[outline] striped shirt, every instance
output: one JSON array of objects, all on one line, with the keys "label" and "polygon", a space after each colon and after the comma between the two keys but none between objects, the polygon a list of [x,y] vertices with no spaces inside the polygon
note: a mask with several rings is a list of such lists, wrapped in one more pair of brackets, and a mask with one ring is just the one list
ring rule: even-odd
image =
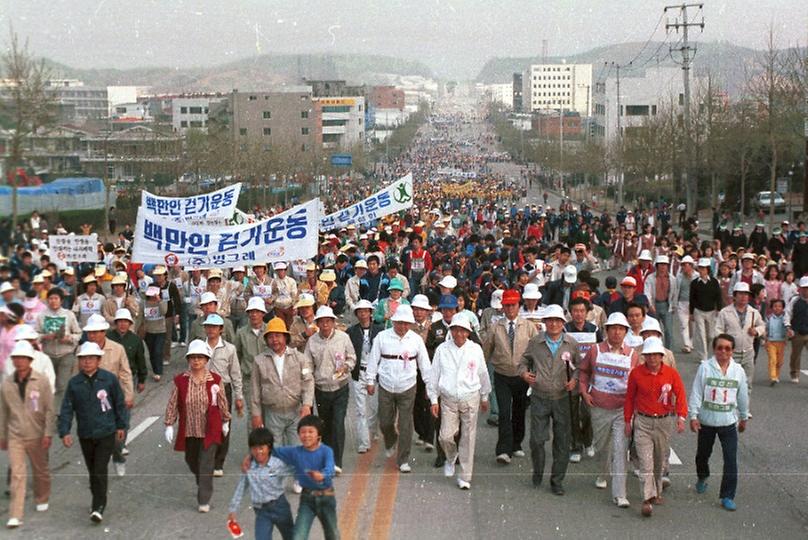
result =
[{"label": "striped shirt", "polygon": [[[207,381],[214,380],[209,371],[203,381],[197,381],[187,372],[182,375],[188,377],[189,381],[185,407],[187,412],[185,436],[195,438],[206,438],[206,421],[209,404],[208,394],[206,386]],[[173,425],[177,420],[178,409],[177,405],[178,395],[178,389],[175,384],[169,399],[165,421],[165,425]],[[217,398],[219,407],[222,412],[224,422],[229,420],[227,399],[224,391],[218,391]]]}]

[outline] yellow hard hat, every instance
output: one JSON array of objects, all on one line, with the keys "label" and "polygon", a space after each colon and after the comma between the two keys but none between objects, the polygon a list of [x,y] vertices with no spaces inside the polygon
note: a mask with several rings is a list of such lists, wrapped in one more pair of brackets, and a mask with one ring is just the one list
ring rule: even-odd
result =
[{"label": "yellow hard hat", "polygon": [[268,333],[283,333],[287,335],[290,335],[285,324],[284,320],[278,317],[275,317],[268,322],[265,329],[264,336],[265,338]]}]

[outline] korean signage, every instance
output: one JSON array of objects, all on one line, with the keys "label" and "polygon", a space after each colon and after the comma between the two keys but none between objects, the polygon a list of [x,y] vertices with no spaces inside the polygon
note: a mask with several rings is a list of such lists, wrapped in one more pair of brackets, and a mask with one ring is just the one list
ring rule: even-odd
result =
[{"label": "korean signage", "polygon": [[181,265],[187,268],[222,268],[266,262],[285,261],[310,258],[316,256],[318,244],[319,201],[314,199],[263,221],[223,227],[208,227],[176,222],[169,218],[158,217],[142,211],[138,214],[132,258],[135,263]]},{"label": "korean signage", "polygon": [[320,231],[326,231],[346,227],[351,224],[357,225],[371,223],[387,215],[412,207],[414,200],[412,174],[410,173],[371,196],[344,209],[331,214],[323,218],[320,223]]},{"label": "korean signage", "polygon": [[350,167],[352,164],[352,158],[351,154],[333,154],[330,159],[331,165],[334,166]]},{"label": "korean signage", "polygon": [[52,257],[59,266],[62,267],[75,263],[82,263],[86,262],[93,263],[98,262],[97,241],[97,234],[89,235],[48,235],[48,244]]},{"label": "korean signage", "polygon": [[330,106],[353,106],[356,104],[356,100],[353,98],[318,98],[317,100],[321,105]]},{"label": "korean signage", "polygon": [[153,216],[182,221],[186,220],[213,219],[219,218],[228,219],[232,217],[238,201],[241,189],[241,182],[213,192],[197,196],[183,197],[162,197],[143,191],[142,194],[139,214],[146,213]]}]

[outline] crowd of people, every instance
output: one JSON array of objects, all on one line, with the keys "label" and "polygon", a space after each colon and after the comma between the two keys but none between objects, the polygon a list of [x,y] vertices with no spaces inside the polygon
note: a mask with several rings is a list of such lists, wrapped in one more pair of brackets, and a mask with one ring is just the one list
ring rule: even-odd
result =
[{"label": "crowd of people", "polygon": [[[130,411],[147,385],[159,384],[176,348],[184,349],[184,370],[172,379],[164,416],[165,438],[180,453],[196,480],[198,512],[209,512],[215,477],[223,476],[233,422],[248,424],[250,455],[239,462],[244,473],[227,511],[233,523],[247,488],[256,514],[256,536],[267,539],[276,526],[284,538],[307,538],[315,516],[330,539],[339,537],[333,477],[343,473],[347,421],[356,427],[353,451],[363,454],[380,442],[401,473],[412,472],[412,444],[436,453],[435,465],[462,490],[471,489],[478,418],[497,428],[497,446],[486,450],[503,468],[530,452],[533,486],[543,486],[546,444],[552,438],[549,489],[560,497],[569,464],[598,457],[597,489],[610,485],[613,504],[627,508],[626,471],[636,471],[641,481],[641,513],[650,516],[669,485],[669,438],[689,426],[698,436],[696,491],[706,491],[713,441],[718,435],[725,458],[719,500],[728,511],[736,508],[738,434],[748,425],[755,358],[765,346],[770,384],[776,385],[790,344],[789,379],[799,383],[801,354],[808,336],[808,232],[801,221],[793,230],[786,221],[768,236],[761,224],[746,239],[742,228],[718,220],[709,238],[691,217],[674,226],[665,207],[653,212],[620,209],[613,217],[565,200],[557,206],[524,203],[527,176],[495,173],[491,163],[508,159],[496,151],[493,134],[471,135],[463,127],[467,114],[434,115],[410,148],[379,172],[382,183],[412,171],[415,181],[415,206],[372,223],[323,232],[318,254],[309,261],[264,262],[222,270],[143,265],[129,258],[133,236],[128,226],[113,243],[98,244],[98,263],[68,266],[50,257],[44,229],[30,230],[0,265],[0,448],[9,450],[11,503],[7,527],[22,526],[28,461],[33,470],[36,511],[48,511],[51,480],[47,458],[53,435],[71,447],[73,419],[91,483],[90,519],[101,523],[107,503],[107,467],[111,458],[117,475],[125,476]],[[673,335],[680,337],[682,354],[694,352],[701,363],[688,396],[677,368]],[[285,496],[285,476],[293,477],[288,488],[302,495],[295,520]],[[446,169],[471,173],[456,181]]]}]

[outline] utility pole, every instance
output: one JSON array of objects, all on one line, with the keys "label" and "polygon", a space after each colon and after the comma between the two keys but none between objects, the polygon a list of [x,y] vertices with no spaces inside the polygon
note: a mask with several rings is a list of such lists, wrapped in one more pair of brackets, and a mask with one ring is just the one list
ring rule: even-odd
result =
[{"label": "utility pole", "polygon": [[563,125],[564,115],[564,107],[562,103],[559,113],[559,130],[560,150],[559,159],[560,189],[562,195],[565,195],[564,190],[564,183],[563,160],[564,127]]},{"label": "utility pole", "polygon": [[[668,32],[672,29],[678,33],[681,28],[682,32],[681,47],[671,49],[671,53],[675,50],[681,52],[682,58],[684,100],[683,118],[684,140],[682,172],[682,182],[685,187],[686,195],[686,203],[688,211],[698,213],[698,202],[697,179],[690,173],[692,148],[690,114],[690,81],[689,77],[692,57],[691,52],[695,54],[696,48],[689,43],[688,31],[690,27],[699,27],[703,32],[704,26],[704,21],[701,13],[704,4],[698,3],[688,4],[684,3],[680,5],[671,5],[664,8],[665,14],[669,10],[680,10],[681,22],[677,16],[674,22],[666,22],[666,28]],[[688,8],[698,9],[700,20],[692,22],[688,20]]]},{"label": "utility pole", "polygon": [[617,127],[618,149],[618,162],[619,166],[618,175],[618,203],[621,207],[624,203],[624,183],[623,160],[623,138],[621,122],[622,112],[621,108],[620,73],[621,65],[612,63],[614,64],[616,69],[616,83],[617,105],[617,113],[616,117]]}]

